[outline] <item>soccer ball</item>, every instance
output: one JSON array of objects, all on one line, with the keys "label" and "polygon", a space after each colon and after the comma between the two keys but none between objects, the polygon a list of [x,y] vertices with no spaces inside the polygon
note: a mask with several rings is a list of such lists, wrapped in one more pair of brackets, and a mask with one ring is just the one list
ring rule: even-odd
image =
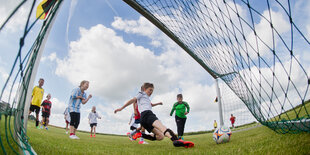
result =
[{"label": "soccer ball", "polygon": [[229,142],[232,132],[230,129],[230,128],[223,126],[221,127],[216,129],[213,134],[213,139],[217,144],[222,143],[224,143]]}]

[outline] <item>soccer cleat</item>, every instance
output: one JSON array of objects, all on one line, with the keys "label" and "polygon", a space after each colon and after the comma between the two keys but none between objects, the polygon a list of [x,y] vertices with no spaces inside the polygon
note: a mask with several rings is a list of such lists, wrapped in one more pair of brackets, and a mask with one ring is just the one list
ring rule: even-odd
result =
[{"label": "soccer cleat", "polygon": [[178,140],[174,140],[176,141],[173,141],[173,145],[176,147],[182,147],[189,148],[194,147],[194,143],[189,141]]},{"label": "soccer cleat", "polygon": [[70,135],[69,138],[71,139],[75,139],[74,135]]},{"label": "soccer cleat", "polygon": [[73,135],[74,137],[74,139],[81,139],[75,135]]},{"label": "soccer cleat", "polygon": [[129,131],[127,134],[127,136],[128,136],[130,141],[134,141],[136,139],[133,139]]},{"label": "soccer cleat", "polygon": [[48,127],[45,127],[46,130],[48,130]]},{"label": "soccer cleat", "polygon": [[69,138],[72,139],[81,139],[75,135],[70,135]]},{"label": "soccer cleat", "polygon": [[68,134],[68,131],[64,132],[67,134]]},{"label": "soccer cleat", "polygon": [[136,140],[136,139],[141,137],[142,135],[142,133],[141,132],[137,132],[136,134],[132,136],[132,139]]},{"label": "soccer cleat", "polygon": [[93,135],[94,139],[96,136],[97,135]]},{"label": "soccer cleat", "polygon": [[139,141],[139,144],[150,144],[144,141]]},{"label": "soccer cleat", "polygon": [[35,128],[40,129],[42,129],[38,126]]},{"label": "soccer cleat", "polygon": [[89,136],[92,137],[92,135]]}]

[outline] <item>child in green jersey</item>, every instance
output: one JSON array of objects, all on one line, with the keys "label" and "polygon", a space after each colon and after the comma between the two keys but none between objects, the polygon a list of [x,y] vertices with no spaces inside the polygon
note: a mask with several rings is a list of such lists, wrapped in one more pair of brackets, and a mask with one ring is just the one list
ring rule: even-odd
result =
[{"label": "child in green jersey", "polygon": [[187,117],[186,116],[189,112],[190,108],[188,104],[188,103],[183,101],[183,97],[182,94],[178,94],[177,97],[177,102],[175,103],[174,104],[170,114],[171,117],[175,110],[176,111],[175,115],[175,119],[177,126],[178,134],[178,138],[183,140],[183,137],[185,125]]}]

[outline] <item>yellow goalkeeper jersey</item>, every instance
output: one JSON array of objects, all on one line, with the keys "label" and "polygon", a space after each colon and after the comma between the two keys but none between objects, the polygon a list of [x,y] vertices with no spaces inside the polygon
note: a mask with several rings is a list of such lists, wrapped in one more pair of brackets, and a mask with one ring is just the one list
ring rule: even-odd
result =
[{"label": "yellow goalkeeper jersey", "polygon": [[40,107],[43,97],[44,93],[44,89],[37,86],[36,85],[33,89],[32,94],[32,103],[30,104]]}]

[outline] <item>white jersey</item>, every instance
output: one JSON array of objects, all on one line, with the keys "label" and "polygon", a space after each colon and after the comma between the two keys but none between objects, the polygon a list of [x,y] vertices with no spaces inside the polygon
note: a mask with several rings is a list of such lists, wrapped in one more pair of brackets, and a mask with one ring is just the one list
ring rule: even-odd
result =
[{"label": "white jersey", "polygon": [[138,107],[140,113],[142,113],[144,111],[148,110],[152,110],[151,100],[150,100],[148,95],[144,92],[139,92],[136,96]]},{"label": "white jersey", "polygon": [[88,116],[89,122],[90,124],[95,123],[97,123],[97,118],[99,118],[99,117],[98,113],[90,112]]},{"label": "white jersey", "polygon": [[66,121],[70,122],[71,118],[70,117],[69,109],[67,107],[64,112],[65,118]]}]

